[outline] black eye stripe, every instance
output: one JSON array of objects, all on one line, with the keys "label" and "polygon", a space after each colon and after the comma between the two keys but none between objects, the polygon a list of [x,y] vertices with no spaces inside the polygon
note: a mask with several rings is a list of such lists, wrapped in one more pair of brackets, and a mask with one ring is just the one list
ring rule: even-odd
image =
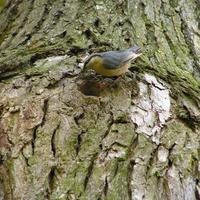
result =
[{"label": "black eye stripe", "polygon": [[93,54],[89,56],[86,60],[84,64],[85,65],[87,65],[93,57],[101,57],[101,55],[97,54]]}]

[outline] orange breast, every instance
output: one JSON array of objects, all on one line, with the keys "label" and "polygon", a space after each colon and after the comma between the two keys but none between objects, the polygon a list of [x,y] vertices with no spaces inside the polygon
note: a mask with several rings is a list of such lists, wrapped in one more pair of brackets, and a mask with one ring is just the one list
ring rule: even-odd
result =
[{"label": "orange breast", "polygon": [[128,71],[129,63],[126,64],[122,66],[118,67],[117,68],[117,65],[115,69],[107,69],[101,57],[95,56],[94,58],[93,56],[87,65],[86,64],[87,68],[90,68],[94,70],[99,74],[103,75],[104,76],[110,77],[115,76],[119,76],[123,74]]},{"label": "orange breast", "polygon": [[123,66],[115,69],[106,69],[106,68],[99,65],[95,65],[93,68],[97,73],[102,75],[105,76],[110,77],[115,76],[119,76],[127,72],[128,70],[129,64],[127,64]]}]

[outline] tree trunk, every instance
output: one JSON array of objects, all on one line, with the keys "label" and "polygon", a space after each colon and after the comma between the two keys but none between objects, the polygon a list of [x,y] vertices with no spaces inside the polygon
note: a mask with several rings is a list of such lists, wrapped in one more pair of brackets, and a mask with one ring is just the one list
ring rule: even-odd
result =
[{"label": "tree trunk", "polygon": [[[0,200],[22,199],[27,200],[59,199],[84,200],[129,200],[158,200],[162,199],[187,200],[200,199],[200,73],[200,0],[158,0],[154,1],[140,0],[107,0],[103,1],[73,0],[8,0],[0,2],[0,61]],[[103,79],[98,80],[92,71],[85,78],[81,72],[84,57],[89,53],[126,48],[134,44],[143,47],[143,55],[132,64],[129,73],[114,81]]]}]

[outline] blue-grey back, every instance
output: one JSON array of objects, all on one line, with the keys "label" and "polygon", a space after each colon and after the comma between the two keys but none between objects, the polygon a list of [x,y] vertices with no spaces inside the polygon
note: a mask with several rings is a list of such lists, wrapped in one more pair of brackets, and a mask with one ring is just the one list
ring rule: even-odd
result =
[{"label": "blue-grey back", "polygon": [[132,52],[128,49],[129,50],[115,51],[111,51],[100,53],[97,54],[103,58],[103,62],[106,67],[106,68],[111,69],[119,68],[130,61],[132,58],[133,52]]},{"label": "blue-grey back", "polygon": [[137,46],[134,46],[128,49],[116,51],[110,51],[99,53],[95,53],[90,56],[89,57],[85,62],[85,64],[93,57],[97,56],[102,57],[104,65],[107,69],[114,69],[119,68],[131,61],[135,56],[135,52],[136,53],[141,50],[141,48]]}]

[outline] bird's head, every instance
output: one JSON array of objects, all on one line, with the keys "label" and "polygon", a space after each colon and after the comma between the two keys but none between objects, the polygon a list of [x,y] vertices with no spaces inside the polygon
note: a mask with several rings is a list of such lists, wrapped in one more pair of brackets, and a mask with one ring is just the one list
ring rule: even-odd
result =
[{"label": "bird's head", "polygon": [[89,69],[93,69],[94,66],[97,66],[102,65],[103,61],[102,57],[100,55],[96,54],[92,54],[92,55],[88,57],[84,63],[84,70]]},{"label": "bird's head", "polygon": [[128,49],[128,50],[132,52],[134,55],[132,59],[132,60],[142,55],[142,48],[137,46],[134,46]]}]

